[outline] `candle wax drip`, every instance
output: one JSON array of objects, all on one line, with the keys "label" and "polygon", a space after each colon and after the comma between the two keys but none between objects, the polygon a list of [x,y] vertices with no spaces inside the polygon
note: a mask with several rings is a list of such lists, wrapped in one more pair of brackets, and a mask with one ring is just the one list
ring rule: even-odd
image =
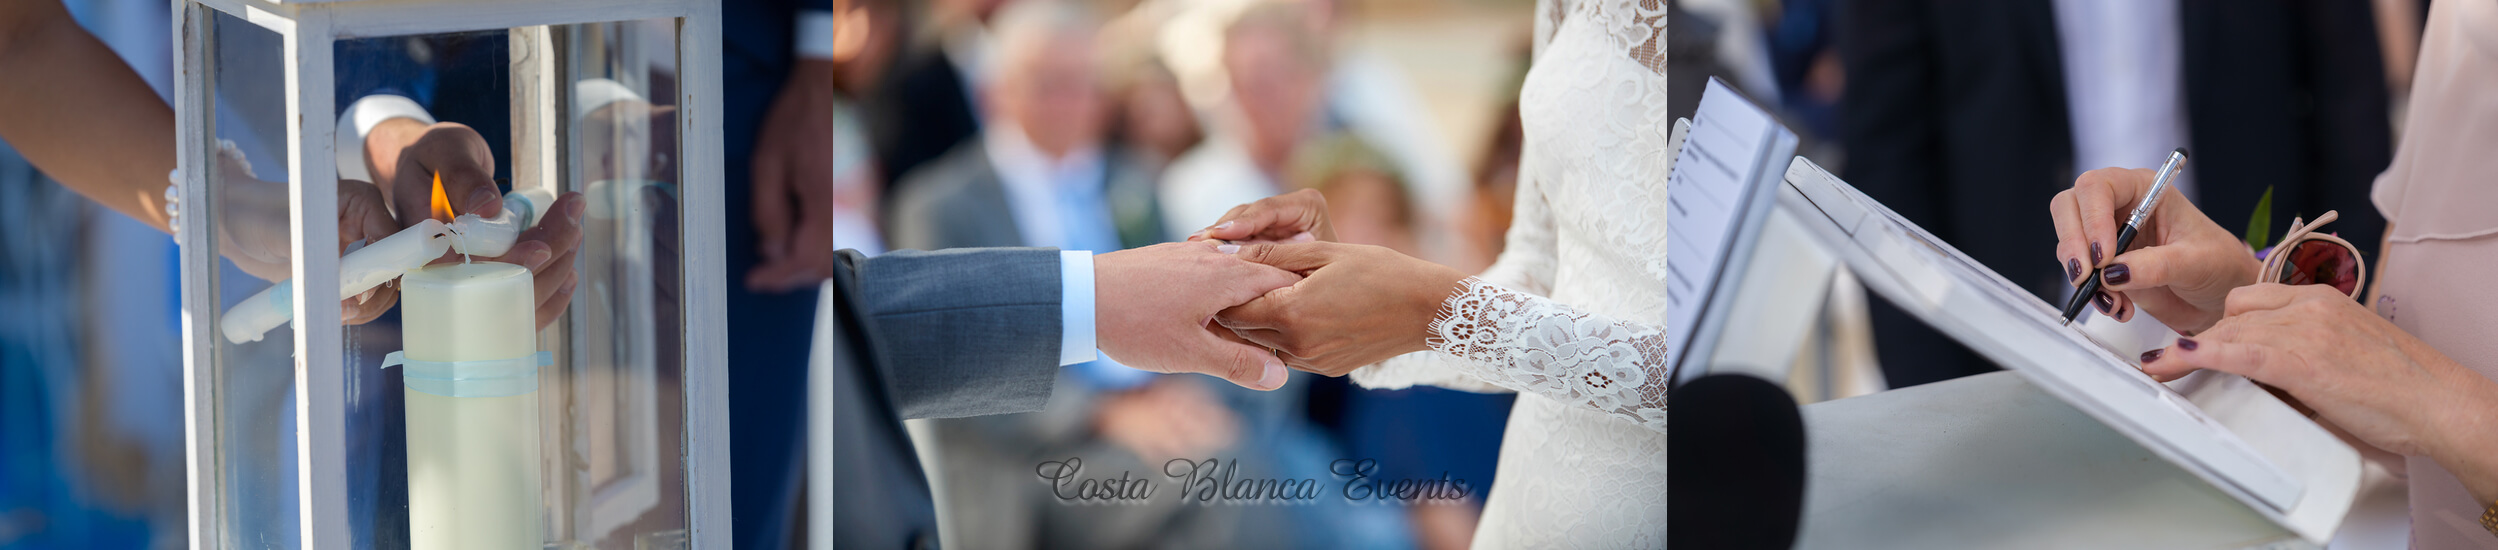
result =
[{"label": "candle wax drip", "polygon": [[[446,238],[462,235],[465,233],[458,223],[446,223]],[[462,257],[462,262],[464,265],[473,263],[473,258],[470,254],[463,250],[454,249],[454,251],[459,253]]]}]

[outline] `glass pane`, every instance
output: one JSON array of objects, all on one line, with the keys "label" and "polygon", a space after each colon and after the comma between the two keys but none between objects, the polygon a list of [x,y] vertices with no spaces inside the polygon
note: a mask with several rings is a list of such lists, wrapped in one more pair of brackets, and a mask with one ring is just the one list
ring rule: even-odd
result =
[{"label": "glass pane", "polygon": [[[287,288],[272,284],[288,277],[290,249],[284,79],[282,40],[277,34],[221,12],[211,16],[211,57],[214,140],[206,140],[210,194],[201,209],[183,209],[208,215],[217,238],[193,240],[211,246],[221,259],[214,290],[225,321],[234,323],[288,307]],[[215,428],[222,514],[222,545],[235,548],[295,548],[299,546],[296,481],[295,404],[293,389],[293,333],[282,325],[257,336],[228,323],[220,332],[209,373],[215,382]]]},{"label": "glass pane", "polygon": [[549,502],[566,502],[572,513],[558,524],[570,541],[596,548],[677,548],[686,545],[684,443],[682,283],[676,129],[677,65],[676,23],[670,19],[557,27],[549,30],[549,42],[559,44],[564,76],[557,88],[571,122],[564,140],[563,189],[585,194],[583,238],[569,337],[572,416],[564,425],[571,468]]},{"label": "glass pane", "polygon": [[[473,384],[417,383],[414,378],[441,378],[433,366],[383,367],[385,355],[401,351],[409,361],[440,362],[443,369],[476,369],[481,361],[520,360],[548,345],[532,336],[534,277],[506,252],[456,256],[397,281],[398,305],[369,322],[345,329],[348,506],[356,546],[376,548],[512,547],[511,540],[542,540],[544,519],[531,488],[541,469],[538,423],[526,422],[539,408],[539,391],[471,392]],[[333,45],[335,107],[343,118],[366,120],[346,129],[367,135],[360,143],[351,134],[338,145],[342,186],[367,185],[390,202],[396,215],[390,227],[413,227],[422,222],[466,220],[454,215],[479,214],[475,194],[502,190],[509,178],[510,125],[507,32],[489,31],[344,39]],[[464,277],[459,284],[433,285],[447,280],[432,275]]]}]

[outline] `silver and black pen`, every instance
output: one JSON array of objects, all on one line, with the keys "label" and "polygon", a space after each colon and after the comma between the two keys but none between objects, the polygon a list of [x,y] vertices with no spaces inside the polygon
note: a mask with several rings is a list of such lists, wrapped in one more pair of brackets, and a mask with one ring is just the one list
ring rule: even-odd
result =
[{"label": "silver and black pen", "polygon": [[[2113,254],[2122,254],[2130,245],[2140,227],[2146,223],[2187,159],[2187,150],[2181,147],[2174,150],[2155,175],[2154,183],[2131,213],[2117,237]],[[2102,269],[2095,266],[2090,275],[2062,309],[2062,325],[2069,325],[2092,298],[2102,290]]]}]

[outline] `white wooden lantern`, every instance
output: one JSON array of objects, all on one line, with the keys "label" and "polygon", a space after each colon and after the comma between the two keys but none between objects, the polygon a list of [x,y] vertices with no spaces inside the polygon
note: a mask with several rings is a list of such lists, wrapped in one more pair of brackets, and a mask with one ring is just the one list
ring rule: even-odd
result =
[{"label": "white wooden lantern", "polygon": [[[704,0],[177,0],[173,29],[179,60],[175,101],[179,125],[183,313],[190,545],[197,548],[402,548],[410,544],[406,427],[398,371],[382,369],[381,356],[401,348],[397,313],[374,323],[344,327],[334,301],[340,295],[338,114],[353,98],[341,73],[410,78],[420,103],[504,104],[501,114],[461,119],[439,109],[432,114],[508,140],[494,159],[511,192],[585,193],[584,240],[572,261],[579,278],[568,310],[535,336],[536,349],[551,352],[551,365],[537,369],[535,416],[503,420],[537,427],[537,518],[542,548],[726,548],[730,541],[727,434],[719,5]],[[266,234],[260,250],[281,252],[291,286],[272,304],[294,320],[258,341],[237,344],[220,332],[219,318],[274,283],[236,270],[225,258],[220,232]],[[238,197],[238,176],[285,183],[258,197]],[[608,108],[622,96],[659,114]]]}]

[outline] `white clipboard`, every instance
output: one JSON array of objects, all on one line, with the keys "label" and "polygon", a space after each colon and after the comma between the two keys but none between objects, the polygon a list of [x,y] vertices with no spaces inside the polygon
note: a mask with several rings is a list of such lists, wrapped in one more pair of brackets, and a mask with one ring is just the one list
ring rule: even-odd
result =
[{"label": "white clipboard", "polygon": [[1800,156],[1787,168],[1779,199],[1781,218],[1796,220],[1824,253],[1839,258],[1869,289],[1948,336],[1988,358],[2311,543],[2328,542],[2356,499],[2362,468],[2357,451],[2244,378],[2204,371],[2168,385],[2151,382],[2131,356],[2105,349],[2074,328],[2061,325],[2056,308],[2014,284]]}]

